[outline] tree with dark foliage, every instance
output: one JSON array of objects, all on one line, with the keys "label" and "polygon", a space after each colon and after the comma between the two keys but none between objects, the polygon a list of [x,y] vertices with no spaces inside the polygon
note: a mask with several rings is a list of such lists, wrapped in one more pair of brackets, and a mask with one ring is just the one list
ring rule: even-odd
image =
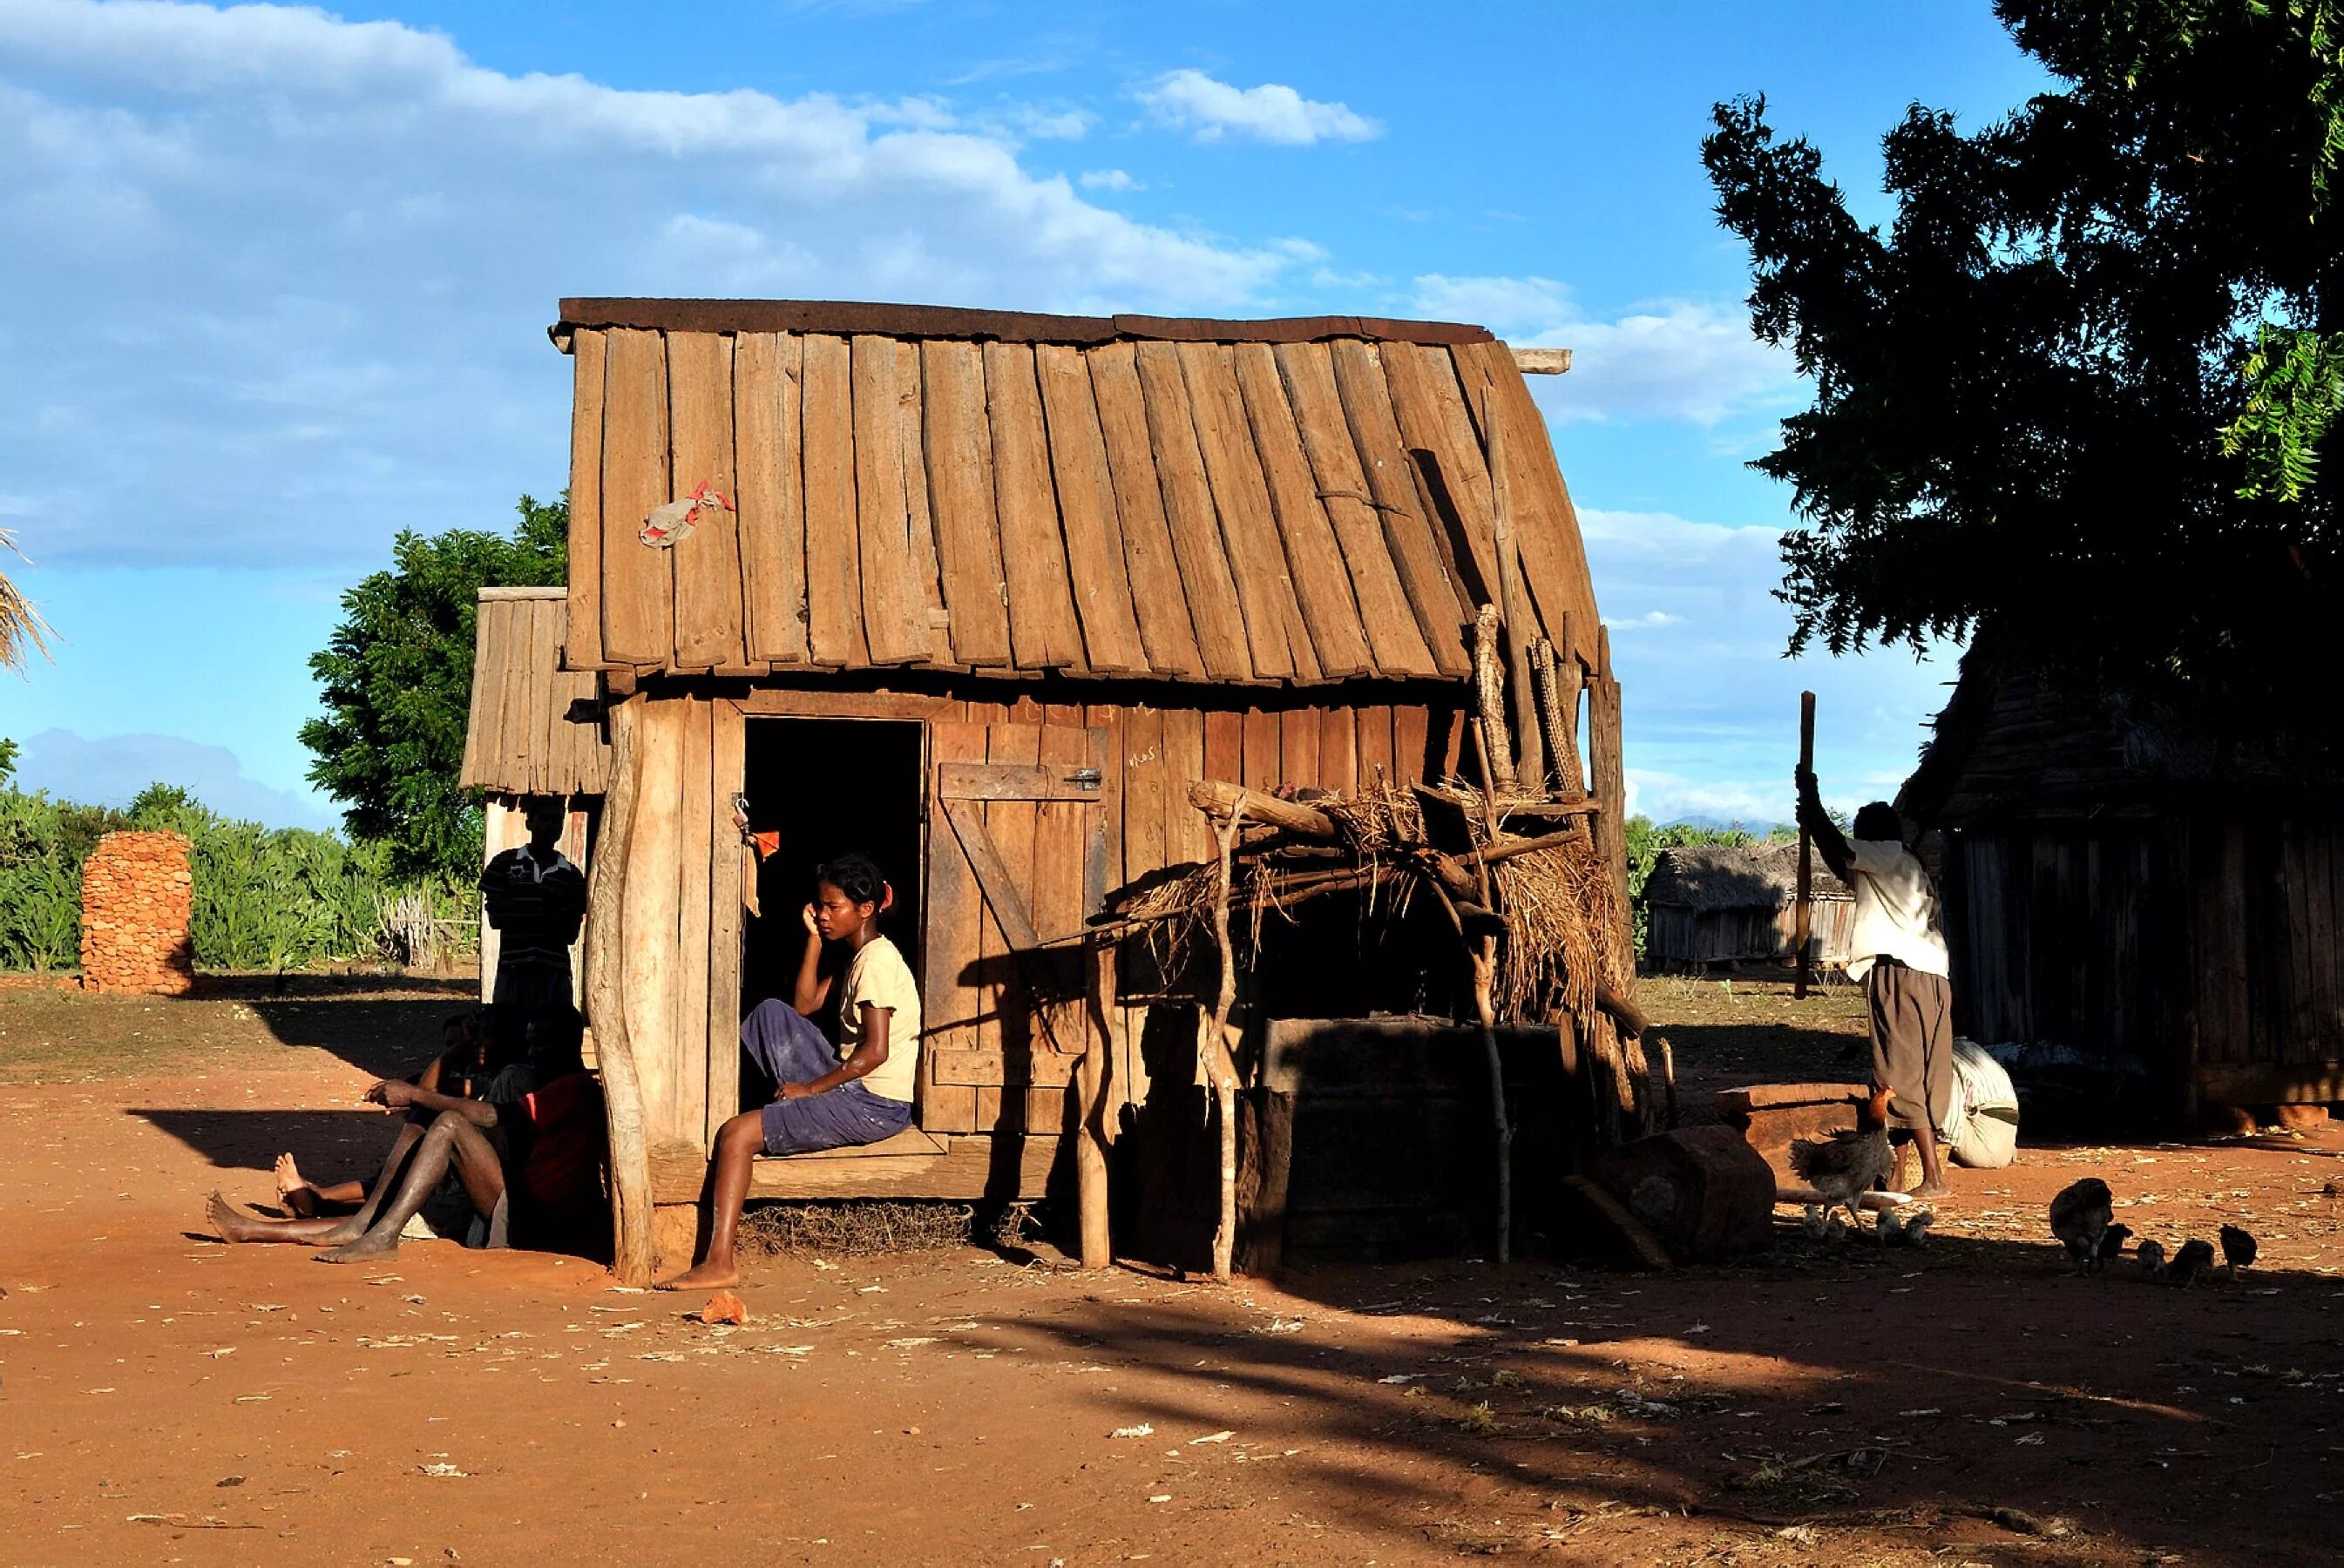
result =
[{"label": "tree with dark foliage", "polygon": [[1996,15],[2061,84],[1997,123],[1964,135],[1951,115],[1915,105],[1885,138],[1886,186],[1896,210],[1886,233],[1858,222],[1806,139],[1778,139],[1762,96],[1720,105],[1702,150],[1724,224],[1752,249],[1755,330],[1791,350],[1815,386],[1813,407],[1783,421],[1780,447],[1754,466],[1791,486],[1806,528],[1783,537],[1793,651],[1980,635],[2034,664],[2086,680],[2154,687],[2238,724],[2309,718],[2304,703],[2332,702],[2340,478],[2319,457],[2344,395],[2344,5],[2336,0],[1995,0]]},{"label": "tree with dark foliage", "polygon": [[327,714],[302,726],[300,739],[316,756],[308,778],[345,805],[345,823],[353,839],[389,842],[398,874],[449,876],[469,885],[479,874],[484,839],[480,806],[459,787],[474,661],[478,589],[489,586],[559,586],[566,582],[567,503],[541,504],[523,495],[512,535],[459,529],[428,537],[403,530],[395,539],[393,568],[369,575],[343,596],[345,617],[326,649],[310,658]]}]

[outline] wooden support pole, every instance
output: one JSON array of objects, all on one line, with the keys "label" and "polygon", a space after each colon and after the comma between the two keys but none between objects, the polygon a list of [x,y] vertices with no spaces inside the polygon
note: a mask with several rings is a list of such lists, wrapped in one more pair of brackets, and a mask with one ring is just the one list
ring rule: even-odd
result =
[{"label": "wooden support pole", "polygon": [[1484,605],[1478,611],[1474,628],[1473,672],[1477,708],[1476,733],[1483,759],[1483,785],[1512,795],[1519,789],[1504,710],[1504,673],[1500,656],[1499,633],[1500,615],[1496,606]]},{"label": "wooden support pole", "polygon": [[[1812,892],[1812,836],[1803,825],[1800,828],[1795,890],[1794,939],[1794,998],[1803,1000],[1808,994],[1811,981]],[[1811,690],[1801,693],[1799,757],[1799,769],[1803,776],[1813,769],[1815,709],[1815,696]]]},{"label": "wooden support pole", "polygon": [[1191,783],[1187,791],[1191,804],[1213,818],[1233,818],[1239,813],[1265,825],[1277,827],[1309,839],[1334,840],[1338,836],[1332,819],[1316,809],[1220,781],[1204,780]]},{"label": "wooden support pole", "polygon": [[1624,813],[1619,808],[1624,800],[1624,769],[1622,750],[1622,688],[1612,673],[1607,630],[1598,632],[1599,668],[1590,698],[1590,757],[1595,797],[1613,807],[1595,819],[1598,842],[1612,869],[1618,907],[1624,920],[1629,908]]},{"label": "wooden support pole", "polygon": [[1113,1261],[1110,1230],[1106,1122],[1107,1043],[1115,1010],[1116,957],[1113,946],[1095,940],[1087,950],[1093,970],[1092,999],[1095,1015],[1086,1032],[1078,1074],[1080,1099],[1076,1151],[1081,1261],[1085,1270],[1108,1268]]},{"label": "wooden support pole", "polygon": [[591,877],[586,950],[586,995],[606,1107],[612,1201],[613,1272],[621,1283],[639,1287],[651,1283],[654,1267],[653,1211],[642,1091],[625,1018],[627,940],[623,926],[625,878],[638,809],[637,730],[641,704],[628,700],[611,705],[608,716],[611,747],[603,821]]},{"label": "wooden support pole", "polygon": [[1511,1205],[1510,1201],[1510,1154],[1512,1131],[1508,1115],[1501,1056],[1496,1037],[1493,990],[1496,953],[1496,937],[1485,934],[1469,943],[1474,998],[1490,1077],[1490,1103],[1495,1130],[1496,1168],[1496,1219],[1495,1260],[1501,1267],[1510,1261]]},{"label": "wooden support pole", "polygon": [[1219,879],[1215,900],[1214,928],[1221,968],[1216,1002],[1200,1047],[1205,1050],[1207,1074],[1215,1091],[1220,1154],[1218,1221],[1213,1245],[1213,1270],[1216,1280],[1226,1283],[1231,1277],[1237,1222],[1236,1183],[1238,1171],[1236,1101],[1238,1084],[1229,1019],[1236,997],[1237,973],[1228,919],[1235,842],[1245,814],[1242,800],[1218,832]]},{"label": "wooden support pole", "polygon": [[1532,676],[1532,644],[1539,639],[1539,628],[1522,574],[1517,541],[1510,474],[1505,459],[1505,425],[1492,396],[1484,397],[1482,427],[1488,437],[1488,459],[1493,485],[1493,541],[1499,577],[1500,607],[1503,618],[1514,708],[1515,773],[1521,788],[1536,794],[1546,793],[1546,773]]},{"label": "wooden support pole", "polygon": [[1558,792],[1561,799],[1571,800],[1584,796],[1587,787],[1580,749],[1579,716],[1585,673],[1577,653],[1576,613],[1565,609],[1558,615],[1552,642],[1555,663],[1554,703],[1560,717],[1559,735],[1549,737],[1553,745]]}]

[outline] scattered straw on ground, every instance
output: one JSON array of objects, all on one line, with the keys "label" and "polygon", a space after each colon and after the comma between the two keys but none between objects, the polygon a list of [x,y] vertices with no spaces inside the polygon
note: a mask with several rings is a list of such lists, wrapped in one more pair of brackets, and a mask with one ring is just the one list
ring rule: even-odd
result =
[{"label": "scattered straw on ground", "polygon": [[986,1240],[995,1245],[1014,1245],[1025,1239],[1031,1222],[1031,1203],[1009,1203],[985,1223],[975,1207],[965,1203],[934,1201],[848,1200],[764,1204],[751,1210],[741,1221],[740,1245],[753,1252],[860,1256],[943,1249]]}]

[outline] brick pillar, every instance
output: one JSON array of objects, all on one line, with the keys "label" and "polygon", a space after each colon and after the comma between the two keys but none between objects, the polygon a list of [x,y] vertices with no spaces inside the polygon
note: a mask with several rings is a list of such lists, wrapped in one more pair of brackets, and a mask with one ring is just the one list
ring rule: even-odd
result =
[{"label": "brick pillar", "polygon": [[190,841],[179,833],[157,832],[114,832],[102,838],[85,864],[83,875],[81,960],[83,985],[89,990],[183,996],[193,989]]}]

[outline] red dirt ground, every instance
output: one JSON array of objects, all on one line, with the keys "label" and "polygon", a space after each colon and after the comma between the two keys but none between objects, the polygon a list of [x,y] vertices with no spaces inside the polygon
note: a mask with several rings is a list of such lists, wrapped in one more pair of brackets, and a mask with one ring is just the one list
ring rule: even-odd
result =
[{"label": "red dirt ground", "polygon": [[[357,1096],[451,1000],[443,991],[344,990],[282,1000],[258,993],[165,1005],[25,992],[0,997],[0,1510],[9,1562],[642,1562],[1406,1563],[1505,1553],[1572,1563],[2333,1562],[2344,1388],[2336,1136],[2255,1146],[2029,1149],[2009,1172],[1957,1171],[1936,1240],[1919,1251],[1809,1241],[1789,1224],[1773,1254],[1750,1267],[1610,1275],[1534,1261],[1334,1271],[1222,1290],[1123,1270],[1091,1276],[968,1248],[876,1260],[771,1259],[753,1266],[745,1328],[702,1328],[690,1301],[619,1291],[591,1263],[409,1242],[390,1265],[336,1269],[295,1248],[228,1248],[201,1238],[204,1194],[264,1202],[274,1153],[291,1146],[320,1174],[369,1162],[389,1127]],[[2135,1230],[2173,1242],[2236,1219],[2258,1231],[2265,1261],[2240,1281],[2188,1290],[2066,1274],[2039,1220],[2051,1192],[2089,1171],[2111,1181]],[[1823,1061],[1846,1022],[1760,1004]],[[1710,1018],[1679,1043],[1742,1065],[1728,1025]],[[1696,997],[1654,990],[1662,1017],[1704,1018]]]}]

